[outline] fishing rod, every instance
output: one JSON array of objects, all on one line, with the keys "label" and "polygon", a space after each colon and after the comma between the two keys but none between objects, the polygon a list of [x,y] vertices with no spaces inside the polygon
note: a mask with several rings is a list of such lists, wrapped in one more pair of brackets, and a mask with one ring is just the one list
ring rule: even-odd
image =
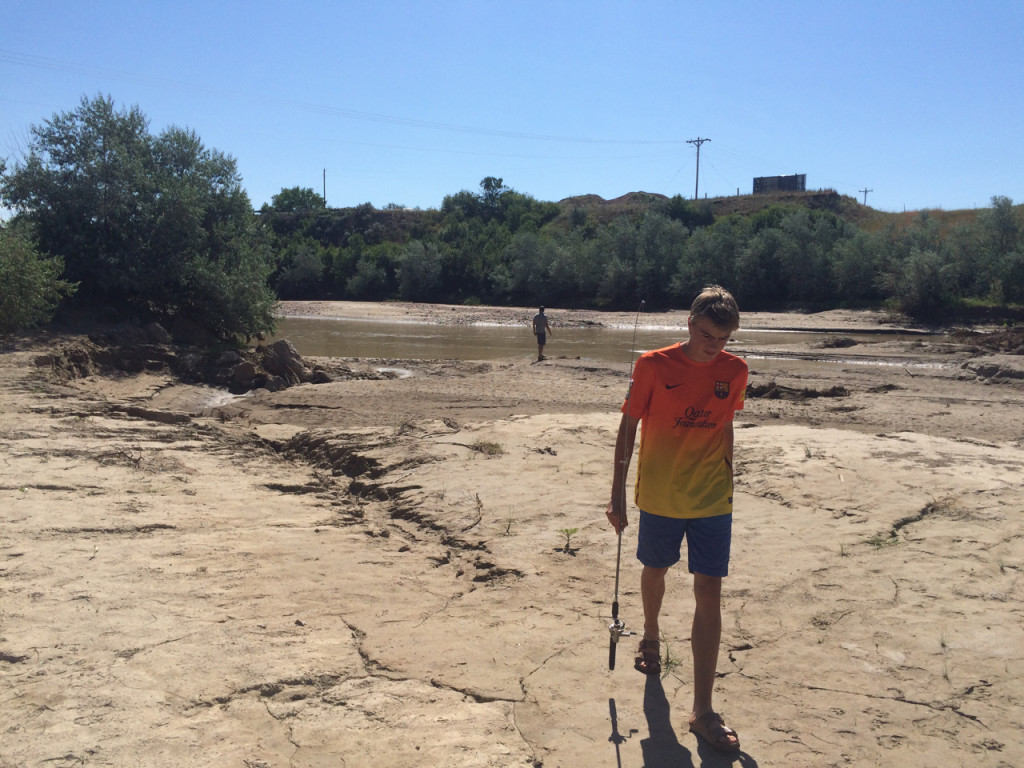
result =
[{"label": "fishing rod", "polygon": [[[625,621],[619,618],[619,596],[622,541],[622,527],[620,526],[618,532],[617,550],[613,599],[612,606],[612,621],[609,625],[610,640],[609,649],[609,670],[615,670],[616,646],[621,638],[633,635],[632,631],[627,631]],[[633,371],[635,356],[636,338],[639,316],[645,305],[645,300],[641,300],[635,318],[631,345],[628,386],[626,400],[628,404],[633,382]],[[621,428],[619,437],[622,441],[621,482],[624,495],[629,462],[626,454],[627,448],[625,444],[626,436],[626,430]]]}]

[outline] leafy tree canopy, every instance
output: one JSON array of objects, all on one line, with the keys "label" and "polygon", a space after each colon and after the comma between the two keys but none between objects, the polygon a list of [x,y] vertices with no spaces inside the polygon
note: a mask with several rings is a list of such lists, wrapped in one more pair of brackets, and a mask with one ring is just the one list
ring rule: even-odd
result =
[{"label": "leafy tree canopy", "polygon": [[60,258],[46,258],[38,252],[23,228],[0,225],[0,335],[31,327],[51,320],[60,298],[74,294],[75,286],[59,278],[64,266]]},{"label": "leafy tree canopy", "polygon": [[175,126],[151,136],[147,120],[138,108],[117,109],[110,97],[83,98],[76,110],[57,114],[38,126],[31,126],[27,155],[3,176],[0,195],[21,219],[33,226],[40,250],[64,261],[67,279],[81,284],[77,299],[85,306],[111,306],[127,311],[137,319],[186,317],[222,338],[271,329],[274,295],[266,283],[273,265],[267,241],[254,216],[233,158],[203,145],[196,133]]},{"label": "leafy tree canopy", "polygon": [[277,212],[293,212],[326,209],[326,204],[324,198],[310,187],[283,188],[280,193],[272,196],[270,207]]}]

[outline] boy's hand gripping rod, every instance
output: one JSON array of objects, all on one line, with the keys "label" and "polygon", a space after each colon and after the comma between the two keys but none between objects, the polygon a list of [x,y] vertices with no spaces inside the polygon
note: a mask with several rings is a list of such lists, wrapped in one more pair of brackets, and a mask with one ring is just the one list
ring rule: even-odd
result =
[{"label": "boy's hand gripping rod", "polygon": [[[612,621],[609,625],[610,638],[609,651],[609,670],[614,670],[617,644],[621,638],[633,635],[632,631],[627,631],[625,621],[619,618],[619,596],[621,553],[622,547],[622,530],[620,527],[618,535],[614,592],[612,607]],[[628,403],[633,381],[633,372],[636,335],[639,316],[646,302],[641,300],[635,319],[630,359],[629,384],[626,399]],[[623,444],[623,462],[621,466],[622,478],[622,487],[624,490],[628,473],[627,446]],[[622,430],[622,439],[625,444],[625,430]]]}]

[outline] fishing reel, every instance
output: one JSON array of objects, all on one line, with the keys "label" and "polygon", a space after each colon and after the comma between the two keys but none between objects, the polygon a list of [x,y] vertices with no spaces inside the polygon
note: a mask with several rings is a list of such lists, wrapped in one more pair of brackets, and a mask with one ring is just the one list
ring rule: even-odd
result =
[{"label": "fishing reel", "polygon": [[615,664],[616,647],[621,638],[632,636],[637,633],[635,633],[626,629],[626,624],[624,620],[615,617],[608,627],[610,635],[609,652],[609,670],[614,670]]},{"label": "fishing reel", "polygon": [[626,630],[626,624],[624,620],[616,618],[608,626],[612,641],[617,643],[623,637],[634,636],[635,632]]}]

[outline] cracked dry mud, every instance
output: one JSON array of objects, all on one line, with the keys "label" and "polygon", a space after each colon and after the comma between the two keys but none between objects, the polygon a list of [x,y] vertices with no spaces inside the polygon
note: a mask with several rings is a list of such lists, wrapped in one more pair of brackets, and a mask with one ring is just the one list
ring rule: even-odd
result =
[{"label": "cracked dry mud", "polygon": [[[649,680],[632,671],[633,639],[622,641],[615,672],[607,670],[608,626],[616,543],[604,520],[612,444],[626,367],[555,358],[534,366],[528,357],[497,362],[401,361],[410,378],[351,378],[226,401],[157,372],[58,381],[32,363],[41,351],[74,338],[26,338],[1,355],[0,606],[0,765],[463,766],[725,765],[687,733],[689,603],[685,573],[672,572],[664,615],[665,676]],[[954,363],[940,368],[810,366],[800,361],[751,360],[753,393],[737,423],[737,502],[732,574],[726,581],[718,707],[741,735],[746,766],[970,765],[997,768],[1024,764],[1020,682],[1024,674],[1021,510],[1024,444],[1020,379],[982,380],[960,363],[979,362],[965,347],[910,348],[891,341],[886,354]],[[633,528],[624,535],[621,613],[633,630],[641,624]],[[351,369],[371,374],[376,361],[345,361]],[[566,553],[562,528],[578,528]]]}]

